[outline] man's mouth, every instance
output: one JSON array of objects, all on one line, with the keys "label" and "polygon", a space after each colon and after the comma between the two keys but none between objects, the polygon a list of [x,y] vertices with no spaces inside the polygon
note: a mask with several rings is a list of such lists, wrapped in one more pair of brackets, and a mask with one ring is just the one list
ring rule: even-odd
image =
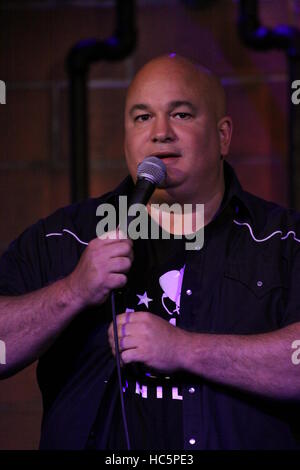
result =
[{"label": "man's mouth", "polygon": [[163,152],[159,153],[153,153],[152,156],[155,156],[162,160],[173,158],[177,158],[181,157],[181,154],[174,152]]}]

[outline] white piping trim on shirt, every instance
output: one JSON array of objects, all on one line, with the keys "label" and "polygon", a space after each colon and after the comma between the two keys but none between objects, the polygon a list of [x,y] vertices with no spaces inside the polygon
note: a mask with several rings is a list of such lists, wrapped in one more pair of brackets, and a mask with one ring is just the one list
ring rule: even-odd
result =
[{"label": "white piping trim on shirt", "polygon": [[[277,234],[279,234],[283,235],[283,232],[280,230],[276,230],[266,237],[262,239],[259,239],[254,236],[253,231],[251,227],[248,223],[244,222],[240,222],[234,219],[233,221],[236,225],[243,226],[247,226],[253,240],[258,243],[261,243],[271,238]],[[84,245],[88,245],[88,243],[81,240],[80,240],[78,236],[71,231],[67,229],[63,229],[62,232],[66,232],[73,236],[78,242]],[[289,236],[291,234],[296,242],[300,243],[300,239],[296,238],[296,233],[293,231],[289,231],[286,235],[281,237],[281,240],[286,240]],[[59,233],[56,232],[52,233],[46,234],[46,237],[55,236],[63,236],[63,233]]]},{"label": "white piping trim on shirt", "polygon": [[[78,236],[71,231],[67,229],[63,229],[62,232],[66,232],[73,236],[78,242],[84,245],[88,245],[88,243],[81,240],[80,240]],[[62,233],[50,233],[45,235],[47,236],[45,237],[56,236],[61,236],[64,234]]]},{"label": "white piping trim on shirt", "polygon": [[[281,230],[277,230],[273,232],[268,236],[262,239],[258,239],[254,236],[253,231],[251,227],[248,223],[244,222],[238,222],[237,220],[233,220],[234,223],[241,226],[243,225],[247,226],[252,237],[254,241],[260,243],[265,241],[269,239],[274,236],[274,235],[279,234],[283,235],[283,232]],[[290,234],[292,234],[295,241],[299,243],[300,243],[300,239],[296,238],[296,233],[293,231],[289,231],[286,235],[281,237],[281,240],[283,240],[287,239]]]}]

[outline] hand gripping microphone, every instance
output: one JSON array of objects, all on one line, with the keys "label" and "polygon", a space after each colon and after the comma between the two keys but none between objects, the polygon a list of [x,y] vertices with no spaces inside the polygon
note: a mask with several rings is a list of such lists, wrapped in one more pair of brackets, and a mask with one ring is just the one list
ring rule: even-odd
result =
[{"label": "hand gripping microphone", "polygon": [[[146,205],[157,186],[162,183],[166,176],[166,168],[164,163],[157,157],[153,156],[149,156],[142,161],[138,166],[137,175],[137,179],[135,187],[129,199],[128,207],[137,203]],[[111,301],[113,324],[115,344],[116,360],[118,379],[121,403],[121,407],[123,423],[127,447],[128,450],[131,450],[124,402],[123,391],[120,362],[119,340],[118,338],[117,327],[114,292],[112,290],[111,295]],[[127,215],[127,228],[131,220],[136,216],[131,216]]]}]

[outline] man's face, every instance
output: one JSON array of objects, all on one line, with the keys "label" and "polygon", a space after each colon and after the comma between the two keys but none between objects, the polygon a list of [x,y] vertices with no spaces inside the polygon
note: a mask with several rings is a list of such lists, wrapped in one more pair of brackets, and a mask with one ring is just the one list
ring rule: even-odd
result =
[{"label": "man's face", "polygon": [[224,148],[223,131],[219,127],[213,100],[208,97],[210,91],[206,79],[202,79],[196,72],[192,73],[177,64],[167,63],[157,64],[147,69],[138,76],[129,92],[126,105],[125,116],[125,152],[128,168],[134,180],[136,177],[137,165],[148,156],[154,155],[162,159],[167,169],[167,177],[162,190],[156,190],[162,200],[182,202],[205,202],[216,193],[223,182],[222,163],[220,159],[220,154],[226,155],[229,144]]}]

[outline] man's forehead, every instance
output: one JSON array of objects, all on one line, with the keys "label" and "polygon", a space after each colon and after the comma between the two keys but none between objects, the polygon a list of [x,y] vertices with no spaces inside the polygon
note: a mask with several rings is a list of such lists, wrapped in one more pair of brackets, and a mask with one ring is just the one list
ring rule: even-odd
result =
[{"label": "man's forehead", "polygon": [[226,111],[226,100],[225,93],[220,81],[212,72],[201,65],[194,62],[181,56],[162,56],[148,62],[135,76],[128,89],[126,100],[126,111],[135,103],[143,102],[148,94],[149,100],[162,99],[167,95],[169,100],[172,94],[172,100],[204,101],[214,108],[218,118],[223,117]]},{"label": "man's forehead", "polygon": [[134,101],[128,105],[128,114],[133,115],[138,111],[147,111],[152,110],[153,105],[159,104],[163,108],[169,111],[173,111],[180,108],[187,108],[195,113],[197,112],[197,106],[193,100],[177,99],[176,100],[166,101],[161,101],[158,103],[152,100],[143,100],[143,102]]},{"label": "man's forehead", "polygon": [[127,102],[138,102],[146,100],[144,99],[152,100],[159,99],[164,99],[168,101],[177,101],[181,100],[192,101],[196,95],[202,95],[206,90],[207,84],[197,76],[186,73],[184,71],[176,69],[175,70],[161,69],[155,68],[157,69],[148,74],[144,73],[136,77],[136,78],[129,87],[127,95]]}]

